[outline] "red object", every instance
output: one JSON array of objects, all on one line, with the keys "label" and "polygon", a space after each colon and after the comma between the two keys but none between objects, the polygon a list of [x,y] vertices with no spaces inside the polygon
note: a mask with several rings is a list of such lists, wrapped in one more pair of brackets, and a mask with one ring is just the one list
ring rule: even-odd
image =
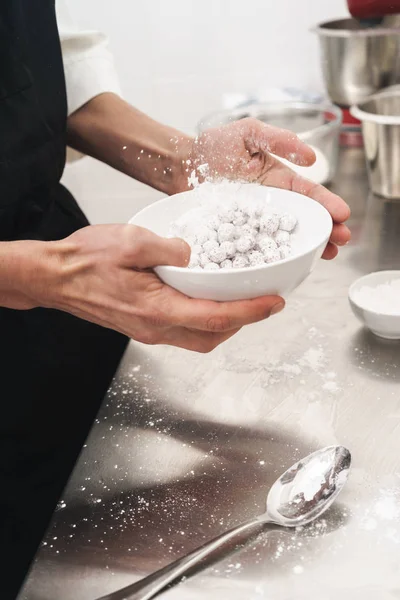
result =
[{"label": "red object", "polygon": [[341,147],[345,147],[347,148],[351,147],[356,148],[360,148],[364,145],[363,141],[363,137],[361,131],[348,131],[344,130],[340,132],[339,142]]},{"label": "red object", "polygon": [[363,138],[361,130],[361,122],[352,116],[349,110],[345,108],[341,108],[343,119],[342,125],[340,133],[339,142],[341,147],[356,147],[358,148],[363,147]]},{"label": "red object", "polygon": [[343,122],[343,126],[353,125],[357,126],[361,126],[361,121],[360,121],[351,115],[350,110],[345,108],[342,108]]},{"label": "red object", "polygon": [[347,0],[348,7],[349,11],[354,18],[361,19],[378,18],[387,15],[400,13],[400,0]]}]

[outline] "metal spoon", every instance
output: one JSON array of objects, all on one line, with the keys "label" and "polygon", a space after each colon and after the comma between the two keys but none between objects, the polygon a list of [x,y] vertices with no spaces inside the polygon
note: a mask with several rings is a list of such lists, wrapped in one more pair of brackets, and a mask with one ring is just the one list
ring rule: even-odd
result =
[{"label": "metal spoon", "polygon": [[266,512],[259,516],[222,534],[194,551],[135,583],[120,590],[103,597],[98,600],[149,600],[186,574],[216,550],[238,540],[244,532],[257,526],[269,524],[287,527],[295,527],[304,526],[320,516],[331,506],[347,481],[351,460],[350,452],[346,448],[339,446],[331,446],[316,452],[301,460],[284,473],[273,485],[268,495]]}]

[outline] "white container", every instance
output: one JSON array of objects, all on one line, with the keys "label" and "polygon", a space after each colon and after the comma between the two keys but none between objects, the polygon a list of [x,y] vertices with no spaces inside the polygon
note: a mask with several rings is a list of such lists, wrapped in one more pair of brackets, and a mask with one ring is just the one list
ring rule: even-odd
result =
[{"label": "white container", "polygon": [[[255,201],[269,198],[271,211],[291,213],[297,217],[299,222],[292,240],[293,255],[289,258],[276,263],[250,268],[215,271],[195,271],[183,268],[163,266],[154,269],[163,282],[192,298],[226,301],[249,299],[265,295],[275,295],[286,296],[301,284],[311,272],[322,255],[332,232],[332,220],[328,211],[315,201],[305,196],[282,189],[269,188],[254,184],[242,184],[236,193],[236,198],[253,196]],[[189,211],[199,206],[195,192],[188,191],[159,201],[147,207],[132,218],[130,223],[148,229],[161,236],[167,237],[170,225]]]},{"label": "white container", "polygon": [[382,271],[369,274],[358,279],[353,283],[349,290],[349,301],[352,309],[356,317],[373,333],[379,337],[392,340],[396,340],[400,339],[400,301],[399,304],[399,314],[386,314],[382,311],[371,310],[368,306],[367,300],[364,304],[357,299],[357,292],[365,286],[372,287],[387,283],[395,279],[400,279],[400,271],[392,270],[390,271]]}]

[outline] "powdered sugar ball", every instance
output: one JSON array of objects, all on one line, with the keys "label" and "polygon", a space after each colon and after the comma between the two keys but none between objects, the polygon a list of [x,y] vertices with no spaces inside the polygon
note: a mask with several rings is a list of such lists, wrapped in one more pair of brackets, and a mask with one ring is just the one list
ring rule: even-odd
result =
[{"label": "powdered sugar ball", "polygon": [[231,269],[233,268],[233,264],[232,260],[228,259],[226,259],[220,264],[220,268],[223,269]]},{"label": "powdered sugar ball", "polygon": [[287,258],[292,254],[292,250],[290,246],[286,245],[282,245],[279,249],[282,260]]},{"label": "powdered sugar ball", "polygon": [[270,236],[266,234],[260,234],[257,238],[256,243],[258,248],[263,252],[264,252],[268,250],[274,250],[277,248],[277,244],[275,240]]},{"label": "powdered sugar ball", "polygon": [[255,242],[255,241],[254,237],[250,234],[244,234],[237,240],[236,245],[237,251],[241,253],[245,253],[249,251],[254,248]]},{"label": "powdered sugar ball", "polygon": [[210,229],[209,230],[209,239],[213,241],[217,241],[218,243],[218,235],[216,230]]},{"label": "powdered sugar ball", "polygon": [[241,210],[236,210],[234,214],[233,224],[236,226],[242,226],[246,224],[247,222],[247,217],[243,211]]},{"label": "powdered sugar ball", "polygon": [[262,252],[258,251],[252,251],[254,252],[250,252],[248,256],[250,265],[252,266],[256,266],[264,264],[265,262],[264,256]]},{"label": "powdered sugar ball", "polygon": [[220,219],[221,223],[232,223],[235,217],[235,210],[225,207],[219,210],[218,217]]},{"label": "powdered sugar ball", "polygon": [[252,217],[250,217],[247,223],[251,229],[255,230],[259,230],[260,228],[260,218]]},{"label": "powdered sugar ball", "polygon": [[287,231],[283,230],[279,230],[275,235],[275,240],[278,246],[284,245],[288,245],[290,241],[290,233]]},{"label": "powdered sugar ball", "polygon": [[219,245],[217,241],[212,240],[208,240],[208,241],[204,243],[202,248],[204,253],[208,256],[210,257],[212,251],[219,248]]},{"label": "powdered sugar ball", "polygon": [[195,245],[191,246],[191,250],[192,254],[194,254],[199,255],[203,253],[203,247],[199,244],[193,244]]},{"label": "powdered sugar ball", "polygon": [[204,267],[204,270],[209,271],[219,270],[220,268],[218,264],[212,262],[208,262]]},{"label": "powdered sugar ball", "polygon": [[219,215],[212,215],[208,218],[207,223],[207,225],[209,229],[216,231],[217,231],[221,224],[221,222],[218,216]]},{"label": "powdered sugar ball", "polygon": [[294,230],[297,224],[297,218],[293,215],[287,213],[283,215],[282,215],[280,219],[279,228],[284,231],[291,232]]},{"label": "powdered sugar ball", "polygon": [[227,259],[232,258],[235,256],[236,252],[236,246],[234,242],[228,241],[226,241],[220,244],[221,249],[225,252]]},{"label": "powdered sugar ball", "polygon": [[263,253],[265,262],[270,263],[274,263],[280,260],[281,259],[281,255],[279,249],[270,249]]},{"label": "powdered sugar ball", "polygon": [[204,226],[200,226],[195,230],[195,234],[197,241],[198,244],[203,244],[213,238],[212,234],[212,230],[211,230],[207,227],[203,225]]},{"label": "powdered sugar ball", "polygon": [[278,229],[280,224],[280,220],[278,215],[271,214],[267,213],[263,213],[263,214],[260,218],[260,231],[265,233],[269,235],[273,235]]},{"label": "powdered sugar ball", "polygon": [[218,245],[216,248],[212,248],[208,255],[212,263],[213,262],[218,263],[218,264],[224,261],[227,257],[226,253],[222,247]]},{"label": "powdered sugar ball", "polygon": [[189,264],[188,266],[189,268],[193,268],[199,266],[200,264],[200,257],[198,254],[194,254],[192,251],[190,258]]},{"label": "powdered sugar ball", "polygon": [[199,257],[199,260],[200,266],[204,268],[210,261],[209,257],[206,253],[202,253]]},{"label": "powdered sugar ball", "polygon": [[262,215],[265,209],[265,202],[261,201],[254,201],[249,200],[247,205],[246,207],[246,211],[249,216],[253,218],[260,218]]},{"label": "powdered sugar ball", "polygon": [[249,264],[249,260],[247,256],[242,254],[240,254],[235,257],[233,261],[233,268],[244,268],[248,266]]},{"label": "powdered sugar ball", "polygon": [[226,241],[233,241],[235,238],[236,230],[235,226],[231,223],[222,223],[218,229],[218,240],[221,244],[222,243]]},{"label": "powdered sugar ball", "polygon": [[240,235],[246,233],[247,234],[249,234],[255,237],[257,234],[258,236],[258,229],[253,227],[248,223],[247,223],[242,226],[237,228],[237,232],[239,235],[238,237],[240,237]]}]

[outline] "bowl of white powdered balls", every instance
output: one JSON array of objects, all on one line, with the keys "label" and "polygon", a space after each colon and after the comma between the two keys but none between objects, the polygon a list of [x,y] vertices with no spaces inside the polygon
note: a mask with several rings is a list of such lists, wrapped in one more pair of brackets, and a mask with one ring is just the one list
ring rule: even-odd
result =
[{"label": "bowl of white powdered balls", "polygon": [[349,289],[349,300],[353,311],[357,318],[371,331],[376,335],[382,338],[396,340],[400,339],[400,271],[393,270],[376,272],[357,279]]},{"label": "bowl of white powdered balls", "polygon": [[266,295],[277,295],[286,296],[301,284],[321,257],[332,232],[332,220],[328,211],[314,200],[295,192],[253,184],[224,181],[219,183],[206,182],[189,191],[165,198],[147,207],[132,218],[130,223],[148,229],[161,236],[183,238],[191,247],[191,259],[188,268],[183,268],[160,265],[154,269],[162,281],[188,296],[194,298],[222,301],[249,299]]}]

